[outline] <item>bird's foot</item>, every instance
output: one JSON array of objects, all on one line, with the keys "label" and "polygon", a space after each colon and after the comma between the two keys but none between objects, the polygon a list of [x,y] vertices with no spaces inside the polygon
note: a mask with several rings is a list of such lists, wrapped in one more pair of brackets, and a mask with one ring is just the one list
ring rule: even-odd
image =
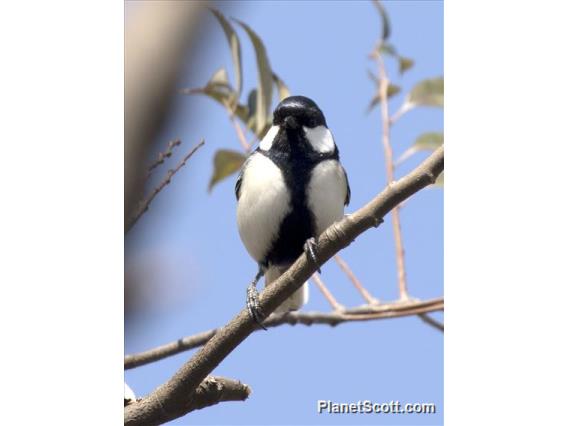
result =
[{"label": "bird's foot", "polygon": [[259,294],[256,286],[257,282],[256,278],[247,288],[246,304],[250,318],[254,321],[262,328],[266,330],[266,328],[262,325],[262,321],[266,318],[260,307],[259,302]]},{"label": "bird's foot", "polygon": [[321,271],[319,262],[317,256],[317,251],[318,249],[317,244],[315,238],[312,237],[307,240],[306,241],[304,245],[304,252],[305,252],[307,256],[317,267],[317,272],[321,274]]}]

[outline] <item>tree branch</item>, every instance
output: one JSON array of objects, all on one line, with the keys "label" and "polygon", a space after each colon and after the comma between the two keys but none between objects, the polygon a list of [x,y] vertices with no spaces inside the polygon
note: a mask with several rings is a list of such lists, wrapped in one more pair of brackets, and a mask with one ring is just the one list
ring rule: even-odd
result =
[{"label": "tree branch", "polygon": [[444,324],[436,320],[430,316],[425,313],[423,313],[418,315],[424,322],[428,324],[437,329],[443,333],[444,331]]},{"label": "tree branch", "polygon": [[227,112],[230,120],[235,130],[238,139],[244,151],[248,154],[251,150],[251,144],[249,144],[243,131],[240,125],[236,119],[234,114],[228,105],[226,105]]},{"label": "tree branch", "polygon": [[366,301],[367,303],[372,305],[381,303],[380,301],[371,295],[362,284],[353,272],[345,260],[338,254],[334,255],[334,259],[341,269]]},{"label": "tree branch", "polygon": [[325,284],[318,273],[314,273],[311,278],[320,291],[324,297],[328,302],[333,310],[342,311],[346,308],[338,302],[330,291]]},{"label": "tree branch", "polygon": [[[394,173],[393,154],[392,147],[390,143],[390,124],[388,104],[388,90],[389,82],[384,63],[380,54],[377,54],[377,60],[379,71],[379,87],[382,122],[382,141],[384,150],[387,181],[389,184],[394,181]],[[400,219],[400,206],[396,205],[392,212],[392,220],[395,243],[398,278],[399,294],[401,300],[409,300],[407,285],[404,256],[404,251]]]},{"label": "tree branch", "polygon": [[[125,407],[125,423],[133,425],[137,424],[142,425],[153,424],[174,419],[184,414],[179,405],[179,401],[191,398],[198,386],[207,376],[214,369],[241,343],[255,330],[257,326],[244,307],[237,316],[221,329],[189,360],[165,383],[137,403]],[[444,150],[443,145],[412,172],[398,181],[392,183],[365,206],[326,229],[317,241],[319,261],[324,263],[340,250],[346,247],[361,234],[371,228],[379,226],[383,221],[383,217],[402,201],[421,189],[433,183],[443,169],[444,159]],[[316,266],[303,253],[290,268],[270,286],[266,287],[260,294],[259,301],[261,311],[268,315],[304,284],[316,270]]]},{"label": "tree branch", "polygon": [[[249,386],[238,381],[221,377],[209,376],[201,383],[192,395],[188,393],[177,401],[179,416],[186,414],[192,411],[197,410],[228,401],[243,401],[247,399],[252,392]],[[158,424],[171,420],[164,414],[163,419],[157,418],[155,423]],[[137,404],[141,403],[142,399],[129,404],[126,406],[135,409]],[[124,424],[137,424],[134,417],[128,422]]]},{"label": "tree branch", "polygon": [[211,376],[205,379],[198,387],[195,393],[189,402],[186,413],[195,410],[200,409],[226,401],[244,401],[250,396],[251,390],[249,386],[238,381],[221,377]]},{"label": "tree branch", "polygon": [[[426,315],[421,313],[443,310],[444,305],[443,298],[424,301],[398,302],[390,304],[372,305],[363,306],[368,309],[365,311],[360,308],[338,312],[303,312],[299,311],[270,316],[263,324],[267,328],[271,328],[286,325],[325,325],[334,326],[348,322],[356,322],[394,318],[413,315]],[[131,369],[141,366],[202,346],[214,336],[221,328],[217,328],[182,338],[146,351],[135,354],[126,355],[124,361],[124,369]]]},{"label": "tree branch", "polygon": [[147,177],[146,175],[146,180],[148,180],[152,173],[155,168],[164,163],[166,158],[170,158],[173,153],[173,149],[181,144],[181,139],[176,139],[169,142],[166,151],[162,152],[159,152],[158,157],[148,168]]},{"label": "tree branch", "polygon": [[128,232],[138,220],[148,209],[154,199],[163,188],[169,184],[172,178],[186,163],[197,150],[205,143],[203,139],[187,153],[176,167],[168,171],[165,177],[159,185],[155,188],[153,190],[147,198],[140,202],[133,215],[127,222],[126,227],[126,232]]},{"label": "tree branch", "polygon": [[390,118],[389,121],[391,125],[397,122],[402,116],[413,108],[414,107],[405,102],[401,106]]},{"label": "tree branch", "polygon": [[[400,109],[393,116],[389,118],[388,96],[388,90],[389,82],[388,77],[381,54],[377,49],[376,58],[378,64],[379,74],[380,99],[382,123],[382,138],[385,155],[385,163],[389,185],[394,179],[394,167],[392,146],[390,142],[390,127],[406,112],[410,109],[405,102]],[[406,277],[405,262],[405,252],[403,243],[400,216],[401,203],[393,209],[392,216],[394,237],[395,241],[396,257],[398,276],[399,293],[402,300],[409,300]],[[443,332],[445,328],[443,324],[423,313],[418,316],[426,323]]]}]

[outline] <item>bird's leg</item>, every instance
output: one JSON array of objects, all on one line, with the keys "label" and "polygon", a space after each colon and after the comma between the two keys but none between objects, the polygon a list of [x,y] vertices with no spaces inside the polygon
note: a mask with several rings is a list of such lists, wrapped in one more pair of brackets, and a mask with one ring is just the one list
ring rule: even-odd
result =
[{"label": "bird's leg", "polygon": [[312,237],[307,240],[306,241],[303,248],[307,256],[317,267],[317,272],[321,274],[321,271],[318,259],[316,254],[318,249],[317,244],[315,238]]},{"label": "bird's leg", "polygon": [[247,288],[246,304],[250,317],[261,327],[266,330],[266,328],[262,324],[262,322],[265,317],[259,305],[259,294],[256,286],[261,277],[264,275],[264,268],[259,263],[259,269],[254,279],[251,283]]}]

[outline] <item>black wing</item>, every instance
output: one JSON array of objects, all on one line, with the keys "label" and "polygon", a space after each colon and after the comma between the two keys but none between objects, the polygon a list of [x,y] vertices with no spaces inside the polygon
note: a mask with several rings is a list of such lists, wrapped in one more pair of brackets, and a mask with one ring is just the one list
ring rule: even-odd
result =
[{"label": "black wing", "polygon": [[235,186],[235,193],[237,201],[239,200],[240,196],[240,192],[243,176],[243,172],[244,168],[242,168],[239,173]]},{"label": "black wing", "polygon": [[344,204],[346,206],[350,203],[351,193],[351,191],[349,183],[347,174],[344,168],[342,166],[342,168],[345,178],[347,188],[345,201]]},{"label": "black wing", "polygon": [[250,160],[254,155],[254,154],[258,152],[258,148],[250,155],[249,155],[243,164],[239,172],[235,186],[235,194],[237,201],[239,201],[241,194],[241,187],[244,176],[244,172]]}]

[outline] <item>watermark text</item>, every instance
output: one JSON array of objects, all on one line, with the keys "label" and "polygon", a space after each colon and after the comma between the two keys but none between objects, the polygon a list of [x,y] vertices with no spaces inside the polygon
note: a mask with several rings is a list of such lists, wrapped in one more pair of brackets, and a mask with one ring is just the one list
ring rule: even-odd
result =
[{"label": "watermark text", "polygon": [[434,403],[425,403],[421,402],[413,403],[401,403],[400,401],[380,402],[375,402],[368,400],[360,400],[356,402],[346,403],[340,402],[336,402],[329,400],[317,400],[317,410],[318,414],[324,413],[331,414],[433,414],[437,411]]}]

